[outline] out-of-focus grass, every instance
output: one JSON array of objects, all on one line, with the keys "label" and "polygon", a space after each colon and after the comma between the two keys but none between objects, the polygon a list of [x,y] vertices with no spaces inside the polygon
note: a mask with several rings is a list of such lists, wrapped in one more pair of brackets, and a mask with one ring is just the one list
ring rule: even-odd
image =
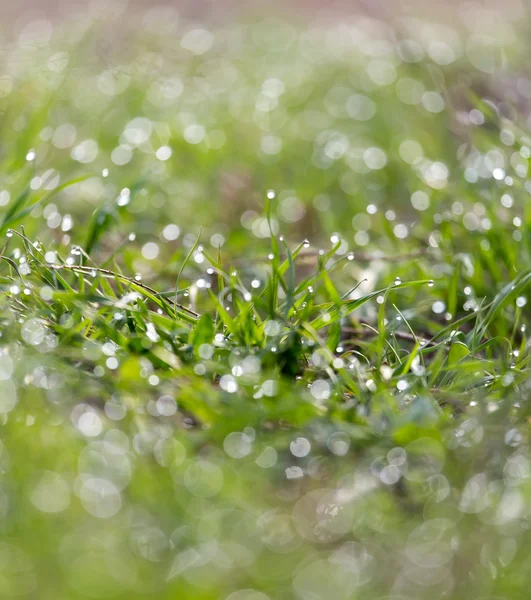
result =
[{"label": "out-of-focus grass", "polygon": [[387,598],[521,598],[529,587],[528,558],[530,513],[528,283],[531,277],[528,120],[531,83],[526,76],[526,26],[476,6],[461,11],[457,27],[406,19],[387,24],[363,18],[303,28],[273,19],[208,28],[179,22],[161,8],[147,13],[142,23],[81,18],[62,27],[34,21],[15,40],[7,35],[0,73],[0,229],[2,236],[0,275],[0,598],[172,598],[240,600]]}]

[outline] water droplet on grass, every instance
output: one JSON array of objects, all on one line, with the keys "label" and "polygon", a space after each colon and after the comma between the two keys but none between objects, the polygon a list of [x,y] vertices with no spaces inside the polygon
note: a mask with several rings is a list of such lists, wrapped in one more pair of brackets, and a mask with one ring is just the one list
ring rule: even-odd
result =
[{"label": "water droplet on grass", "polygon": [[118,205],[122,207],[128,205],[130,201],[130,190],[127,188],[123,188],[125,189],[122,189],[116,201]]},{"label": "water droplet on grass", "polygon": [[397,389],[400,391],[405,391],[409,386],[408,382],[405,380],[399,380],[397,383]]}]

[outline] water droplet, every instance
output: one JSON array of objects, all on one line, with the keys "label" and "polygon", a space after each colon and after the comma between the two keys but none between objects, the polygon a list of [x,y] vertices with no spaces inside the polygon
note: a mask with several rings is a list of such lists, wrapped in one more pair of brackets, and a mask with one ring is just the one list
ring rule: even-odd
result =
[{"label": "water droplet", "polygon": [[397,389],[400,391],[405,391],[409,386],[408,382],[405,380],[399,380],[397,383]]},{"label": "water droplet", "polygon": [[429,280],[428,282],[428,286],[431,287],[435,286],[434,285],[434,281],[433,280]]},{"label": "water droplet", "polygon": [[303,242],[303,246],[304,248],[308,248],[310,247],[310,243],[309,240],[305,239]]},{"label": "water droplet", "polygon": [[354,252],[353,254],[352,252],[348,254],[347,259],[350,261],[354,260]]},{"label": "water droplet", "polygon": [[130,201],[130,191],[128,188],[124,188],[120,193],[117,199],[116,200],[117,204],[122,207],[127,205]]},{"label": "water droplet", "polygon": [[436,314],[442,314],[445,310],[446,306],[444,302],[442,301],[437,301],[433,303],[432,307],[432,311]]},{"label": "water droplet", "polygon": [[271,253],[268,255],[268,259],[271,260],[275,259],[274,258],[274,254],[272,253]]},{"label": "water droplet", "polygon": [[26,160],[32,162],[30,161],[34,161],[36,157],[36,153],[34,149],[30,149],[32,150],[29,150],[26,156]]},{"label": "water droplet", "polygon": [[395,286],[396,285],[400,285],[402,282],[402,281],[400,277],[396,277],[394,281]]},{"label": "water droplet", "polygon": [[102,170],[102,175],[103,177],[107,177],[109,174],[109,169],[106,168]]},{"label": "water droplet", "polygon": [[6,233],[6,237],[10,238],[13,237],[13,232],[12,230],[8,230]]},{"label": "water droplet", "polygon": [[270,199],[274,199],[276,195],[275,191],[272,189],[271,189],[267,191],[267,198]]}]

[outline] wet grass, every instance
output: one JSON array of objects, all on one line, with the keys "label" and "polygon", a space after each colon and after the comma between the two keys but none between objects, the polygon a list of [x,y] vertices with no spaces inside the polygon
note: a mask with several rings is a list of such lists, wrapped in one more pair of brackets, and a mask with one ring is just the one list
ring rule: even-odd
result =
[{"label": "wet grass", "polygon": [[526,40],[519,25],[478,7],[454,27],[403,20],[390,25],[365,19],[307,29],[276,20],[208,29],[175,21],[169,12],[149,11],[142,25],[121,22],[121,36],[111,37],[117,21],[78,21],[52,31],[45,22],[35,23],[6,45],[0,80],[0,421],[0,597],[40,598],[174,598],[240,600],[387,598],[520,598],[527,588],[530,505],[528,286],[531,276],[531,228],[528,125],[531,82],[525,77]]}]

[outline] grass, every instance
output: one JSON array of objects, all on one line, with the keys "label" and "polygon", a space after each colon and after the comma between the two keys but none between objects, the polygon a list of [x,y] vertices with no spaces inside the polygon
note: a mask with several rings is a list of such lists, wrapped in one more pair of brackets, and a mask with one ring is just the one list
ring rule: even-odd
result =
[{"label": "grass", "polygon": [[527,591],[530,503],[528,287],[531,279],[531,225],[529,163],[527,49],[524,26],[477,7],[473,17],[452,26],[403,20],[391,26],[365,19],[313,28],[270,19],[201,29],[151,10],[142,22],[84,19],[49,30],[41,21],[6,46],[0,81],[0,238],[0,596],[47,599],[143,598],[211,600],[521,598]]}]

